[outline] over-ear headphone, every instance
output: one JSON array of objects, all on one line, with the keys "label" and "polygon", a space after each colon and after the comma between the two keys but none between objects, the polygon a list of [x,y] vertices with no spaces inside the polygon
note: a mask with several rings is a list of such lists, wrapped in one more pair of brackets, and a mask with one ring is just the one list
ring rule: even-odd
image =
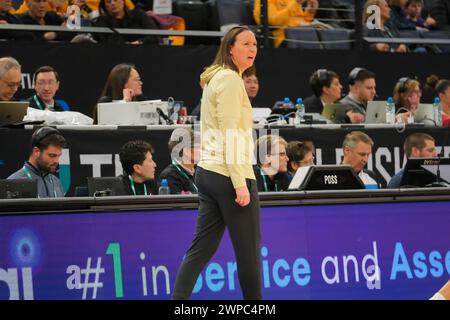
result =
[{"label": "over-ear headphone", "polygon": [[42,127],[35,131],[32,136],[32,146],[40,148],[41,146],[42,141],[47,137],[53,134],[56,134],[61,135],[61,134],[57,129],[50,127]]},{"label": "over-ear headphone", "polygon": [[316,72],[318,80],[322,83],[326,81],[328,74],[328,70],[326,69],[318,69]]},{"label": "over-ear headphone", "polygon": [[399,82],[399,92],[402,93],[406,91],[406,83],[411,79],[408,77],[402,77],[401,79],[400,77],[398,84]]},{"label": "over-ear headphone", "polygon": [[356,79],[360,71],[365,70],[364,68],[354,67],[356,68],[352,69],[349,75],[348,79],[349,85],[354,85],[356,81]]}]

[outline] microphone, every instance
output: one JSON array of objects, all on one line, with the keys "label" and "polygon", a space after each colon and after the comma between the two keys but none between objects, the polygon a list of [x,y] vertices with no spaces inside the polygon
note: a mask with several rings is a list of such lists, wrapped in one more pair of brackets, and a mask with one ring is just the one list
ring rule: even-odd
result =
[{"label": "microphone", "polygon": [[163,118],[166,122],[167,123],[170,125],[174,124],[172,120],[158,107],[156,109],[157,113],[158,111],[159,116]]}]

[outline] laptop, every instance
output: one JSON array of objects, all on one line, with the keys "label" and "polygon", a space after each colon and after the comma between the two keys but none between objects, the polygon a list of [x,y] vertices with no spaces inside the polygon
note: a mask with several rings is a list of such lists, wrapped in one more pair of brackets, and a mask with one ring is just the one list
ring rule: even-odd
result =
[{"label": "laptop", "polygon": [[14,179],[8,180],[4,179],[0,179],[0,199],[4,199],[27,198],[37,198],[38,196],[37,184],[37,180],[22,179]]},{"label": "laptop", "polygon": [[417,123],[422,123],[426,125],[436,126],[437,124],[437,119],[434,118],[434,109],[432,104],[420,104],[418,108],[414,117],[414,122]]},{"label": "laptop", "polygon": [[24,117],[27,113],[27,110],[29,106],[29,102],[20,101],[0,101],[0,124],[10,124],[15,123],[22,122]]},{"label": "laptop", "polygon": [[340,123],[344,122],[346,112],[350,109],[348,106],[341,103],[332,103],[330,104],[325,104],[322,111],[322,116],[334,123]]},{"label": "laptop", "polygon": [[98,125],[158,125],[160,116],[158,111],[158,107],[167,116],[168,109],[168,105],[167,101],[155,100],[149,100],[147,101],[123,102],[100,103],[97,105],[98,119]]},{"label": "laptop", "polygon": [[386,101],[368,101],[365,120],[365,123],[386,123]]}]

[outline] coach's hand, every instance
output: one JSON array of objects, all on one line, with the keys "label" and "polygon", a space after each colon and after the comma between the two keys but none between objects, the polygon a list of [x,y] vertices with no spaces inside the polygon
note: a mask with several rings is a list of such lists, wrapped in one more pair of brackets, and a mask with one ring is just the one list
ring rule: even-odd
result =
[{"label": "coach's hand", "polygon": [[248,205],[250,202],[250,194],[248,189],[247,186],[242,186],[244,187],[235,188],[236,192],[236,197],[235,201],[241,206],[243,207]]}]

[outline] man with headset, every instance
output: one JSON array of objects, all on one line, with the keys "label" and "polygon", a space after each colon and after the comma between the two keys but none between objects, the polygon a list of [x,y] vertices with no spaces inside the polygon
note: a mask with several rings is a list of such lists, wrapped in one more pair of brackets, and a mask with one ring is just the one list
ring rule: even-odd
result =
[{"label": "man with headset", "polygon": [[60,180],[56,175],[59,165],[60,158],[62,154],[62,150],[66,145],[66,140],[57,129],[49,127],[42,127],[33,133],[31,141],[31,152],[29,158],[20,169],[6,179],[22,179],[37,180],[38,198],[51,198],[64,197],[64,193],[62,184]]},{"label": "man with headset", "polygon": [[336,104],[337,108],[333,117],[329,119],[336,123],[359,123],[364,121],[364,117],[359,113],[352,110],[347,110],[347,107],[342,104],[336,102],[341,98],[342,86],[340,83],[338,74],[330,70],[324,69],[317,69],[312,75],[310,79],[310,84],[314,94],[313,96],[309,97],[304,101],[306,112],[311,113],[322,113],[325,105]]},{"label": "man with headset", "polygon": [[373,100],[376,94],[375,74],[367,69],[361,68],[354,68],[349,75],[349,87],[350,91],[349,94],[340,100],[340,103],[345,105],[351,110],[364,116],[361,120],[364,120],[366,112],[368,102]]},{"label": "man with headset", "polygon": [[322,113],[323,108],[325,104],[331,104],[337,101],[341,98],[341,94],[342,86],[340,83],[338,74],[330,70],[324,69],[317,69],[311,76],[309,81],[313,92],[313,95],[304,100],[305,111],[309,113]]}]

